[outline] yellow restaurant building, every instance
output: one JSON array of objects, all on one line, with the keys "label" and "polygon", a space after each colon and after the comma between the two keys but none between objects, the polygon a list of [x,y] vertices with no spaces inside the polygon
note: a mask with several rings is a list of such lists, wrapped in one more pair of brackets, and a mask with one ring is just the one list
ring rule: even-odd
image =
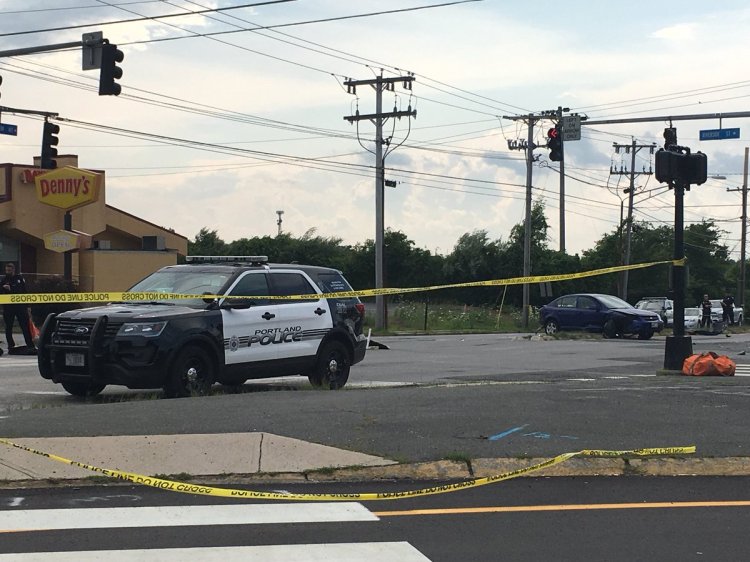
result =
[{"label": "yellow restaurant building", "polygon": [[[39,169],[39,159],[35,157],[35,165],[0,164],[0,262],[14,261],[27,280],[51,275],[62,276],[64,271],[64,256],[66,251],[72,254],[72,277],[83,291],[122,291],[158,268],[177,263],[178,257],[187,255],[187,239],[170,229],[156,225],[106,204],[105,172],[77,169],[78,157],[74,155],[62,155],[57,157],[56,177],[75,174],[96,179],[96,191],[82,190],[88,192],[88,196],[80,200],[75,199],[71,192],[63,206],[54,202],[44,202],[54,182],[49,180],[40,186],[39,176],[53,171]],[[73,233],[63,231],[66,209],[71,213],[71,225]]]}]

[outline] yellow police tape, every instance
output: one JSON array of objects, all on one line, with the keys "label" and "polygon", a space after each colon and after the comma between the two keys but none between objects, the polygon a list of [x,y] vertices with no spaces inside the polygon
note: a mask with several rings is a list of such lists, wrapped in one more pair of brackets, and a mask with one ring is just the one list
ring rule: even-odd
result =
[{"label": "yellow police tape", "polygon": [[326,501],[363,501],[392,500],[447,493],[481,486],[514,478],[559,464],[573,457],[669,456],[695,453],[696,446],[686,446],[624,450],[586,450],[564,453],[553,458],[533,465],[505,473],[448,484],[414,490],[391,492],[365,493],[329,494],[324,493],[302,494],[283,492],[271,492],[223,488],[180,482],[113,469],[106,469],[71,460],[49,453],[44,452],[0,438],[0,443],[42,456],[62,463],[100,473],[109,477],[170,491],[207,496],[275,500]]},{"label": "yellow police tape", "polygon": [[[686,263],[684,258],[680,260],[667,260],[603,268],[575,273],[521,277],[408,288],[381,288],[318,294],[273,296],[253,296],[254,299],[281,300],[317,300],[323,298],[343,298],[401,294],[456,288],[502,286],[570,280],[668,264],[682,266]],[[188,294],[160,292],[92,292],[70,293],[8,294],[0,295],[0,304],[23,304],[78,303],[140,302],[171,300],[214,299],[229,298],[248,298],[241,295]]]}]

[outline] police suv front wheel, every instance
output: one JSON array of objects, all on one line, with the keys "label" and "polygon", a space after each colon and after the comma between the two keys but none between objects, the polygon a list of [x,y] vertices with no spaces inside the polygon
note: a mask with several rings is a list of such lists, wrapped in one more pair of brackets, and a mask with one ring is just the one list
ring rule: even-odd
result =
[{"label": "police suv front wheel", "polygon": [[164,389],[165,397],[174,398],[207,395],[215,380],[214,365],[209,355],[202,347],[190,346],[183,349],[178,353],[169,373]]},{"label": "police suv front wheel", "polygon": [[351,364],[350,356],[346,347],[341,343],[337,341],[332,341],[324,345],[320,351],[317,362],[312,373],[308,374],[308,379],[313,386],[317,388],[336,390],[342,388],[348,380]]}]

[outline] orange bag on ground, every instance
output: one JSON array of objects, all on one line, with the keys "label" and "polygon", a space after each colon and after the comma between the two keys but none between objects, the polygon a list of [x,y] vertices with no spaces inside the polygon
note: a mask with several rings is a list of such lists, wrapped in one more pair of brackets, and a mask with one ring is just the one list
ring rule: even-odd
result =
[{"label": "orange bag on ground", "polygon": [[731,376],[735,375],[736,367],[736,363],[728,357],[724,355],[715,357],[714,364],[718,371],[719,375],[726,376]]},{"label": "orange bag on ground", "polygon": [[736,367],[735,362],[726,356],[720,356],[714,352],[709,352],[705,353],[692,355],[685,359],[683,363],[682,374],[692,376],[734,376]]}]

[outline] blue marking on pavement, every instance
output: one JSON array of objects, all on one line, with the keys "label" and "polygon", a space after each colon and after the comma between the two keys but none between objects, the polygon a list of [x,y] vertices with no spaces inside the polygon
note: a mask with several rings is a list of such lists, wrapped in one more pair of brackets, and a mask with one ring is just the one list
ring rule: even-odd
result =
[{"label": "blue marking on pavement", "polygon": [[523,436],[527,436],[544,439],[550,439],[551,435],[550,434],[538,431],[537,431],[529,433],[523,434]]},{"label": "blue marking on pavement", "polygon": [[513,433],[521,430],[528,426],[528,424],[524,424],[524,425],[510,429],[498,434],[489,437],[488,439],[493,441],[498,440],[504,437]]}]

